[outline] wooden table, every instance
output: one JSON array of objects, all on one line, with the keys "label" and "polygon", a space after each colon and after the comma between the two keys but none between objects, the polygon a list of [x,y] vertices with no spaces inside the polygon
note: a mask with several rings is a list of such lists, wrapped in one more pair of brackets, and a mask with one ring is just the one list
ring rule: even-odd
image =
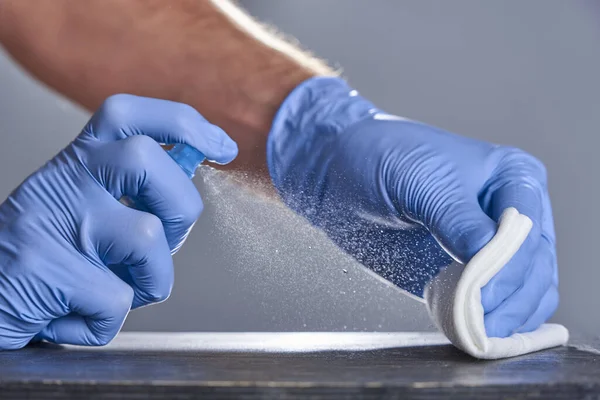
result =
[{"label": "wooden table", "polygon": [[600,352],[590,345],[562,347],[515,358],[498,361],[476,361],[453,348],[437,333],[216,333],[192,334],[122,333],[112,344],[103,348],[84,348],[43,344],[16,351],[0,353],[0,399],[62,399],[67,398],[108,399],[279,398],[377,398],[428,399],[600,399]]}]

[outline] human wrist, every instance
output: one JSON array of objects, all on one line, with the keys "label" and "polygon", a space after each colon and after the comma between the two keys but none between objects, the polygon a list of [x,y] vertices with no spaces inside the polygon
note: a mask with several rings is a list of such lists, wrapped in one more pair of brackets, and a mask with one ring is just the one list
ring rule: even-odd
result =
[{"label": "human wrist", "polygon": [[[202,70],[202,62],[198,65],[190,64],[186,71],[179,74],[186,77],[180,86],[184,89],[178,96],[180,101],[192,105],[203,113],[205,117],[228,132],[232,130],[242,130],[246,132],[257,132],[265,142],[275,116],[281,105],[289,94],[302,82],[315,76],[315,73],[292,64],[274,65],[267,67],[255,62],[240,61],[230,66],[225,65],[218,71],[211,71],[216,75],[221,75],[228,79],[194,79],[193,75],[198,75],[198,70]],[[250,135],[242,134],[244,139],[248,139]],[[247,69],[240,69],[241,65],[245,65]],[[212,96],[205,96],[208,92]]]},{"label": "human wrist", "polygon": [[12,21],[15,19],[10,17],[12,13],[11,8],[14,6],[13,1],[8,0],[0,1],[0,44],[4,42],[8,34],[12,29]]}]

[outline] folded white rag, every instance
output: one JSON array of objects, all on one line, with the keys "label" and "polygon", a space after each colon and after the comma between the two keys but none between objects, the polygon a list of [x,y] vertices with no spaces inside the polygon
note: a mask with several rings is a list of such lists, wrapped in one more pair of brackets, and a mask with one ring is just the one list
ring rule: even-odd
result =
[{"label": "folded white rag", "polygon": [[514,255],[525,240],[532,226],[531,220],[513,207],[505,210],[500,220],[497,232],[490,242],[479,251],[466,266],[459,263],[454,263],[440,272],[431,282],[425,290],[425,298],[430,315],[438,327],[455,346],[474,357],[482,359],[495,359],[516,356],[548,348],[566,344],[570,335],[564,326],[556,324],[544,324],[534,331],[527,333],[516,333],[506,338],[488,338],[484,326],[484,312],[481,302],[481,290],[490,280]]}]

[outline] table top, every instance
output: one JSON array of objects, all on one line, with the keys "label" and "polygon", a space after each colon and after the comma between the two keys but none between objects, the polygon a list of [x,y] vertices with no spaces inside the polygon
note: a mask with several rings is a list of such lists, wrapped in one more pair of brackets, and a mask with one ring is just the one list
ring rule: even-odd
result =
[{"label": "table top", "polygon": [[172,399],[209,398],[349,398],[373,398],[386,397],[430,399],[556,398],[561,399],[600,398],[600,351],[588,342],[548,350],[514,358],[496,361],[477,361],[453,348],[440,333],[399,333],[121,333],[108,347],[94,348],[40,344],[17,351],[0,352],[0,398],[132,398]]}]

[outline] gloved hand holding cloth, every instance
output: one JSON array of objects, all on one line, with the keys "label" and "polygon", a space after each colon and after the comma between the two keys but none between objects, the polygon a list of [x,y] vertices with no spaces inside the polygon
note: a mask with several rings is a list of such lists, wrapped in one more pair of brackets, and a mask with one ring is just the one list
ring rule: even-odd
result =
[{"label": "gloved hand holding cloth", "polygon": [[[268,166],[274,184],[286,204],[328,234],[333,241],[367,267],[412,295],[422,298],[429,287],[449,301],[457,297],[451,289],[441,293],[437,279],[443,279],[455,288],[458,279],[448,280],[448,270],[460,276],[465,264],[478,260],[477,269],[488,270],[484,249],[489,242],[503,257],[492,255],[497,270],[476,288],[481,316],[479,337],[519,340],[522,334],[535,331],[554,313],[559,302],[555,236],[545,168],[539,160],[519,149],[491,144],[453,134],[434,127],[385,113],[360,95],[339,78],[317,77],[304,82],[291,93],[281,107],[274,121],[267,145]],[[477,357],[493,358],[536,350],[532,345],[486,356],[486,344],[478,352],[470,351],[449,335],[455,344]],[[499,221],[505,210],[519,218],[505,222],[515,229],[491,243],[497,232]],[[551,324],[551,337],[541,348],[563,344],[567,339],[566,329]],[[443,330],[455,329],[444,322],[455,319],[459,310],[450,307],[450,314],[433,316]],[[428,297],[431,312],[442,312],[434,299],[437,295],[430,291]],[[507,238],[519,232],[521,239],[505,246],[499,241]],[[441,270],[447,272],[436,278]]]}]

